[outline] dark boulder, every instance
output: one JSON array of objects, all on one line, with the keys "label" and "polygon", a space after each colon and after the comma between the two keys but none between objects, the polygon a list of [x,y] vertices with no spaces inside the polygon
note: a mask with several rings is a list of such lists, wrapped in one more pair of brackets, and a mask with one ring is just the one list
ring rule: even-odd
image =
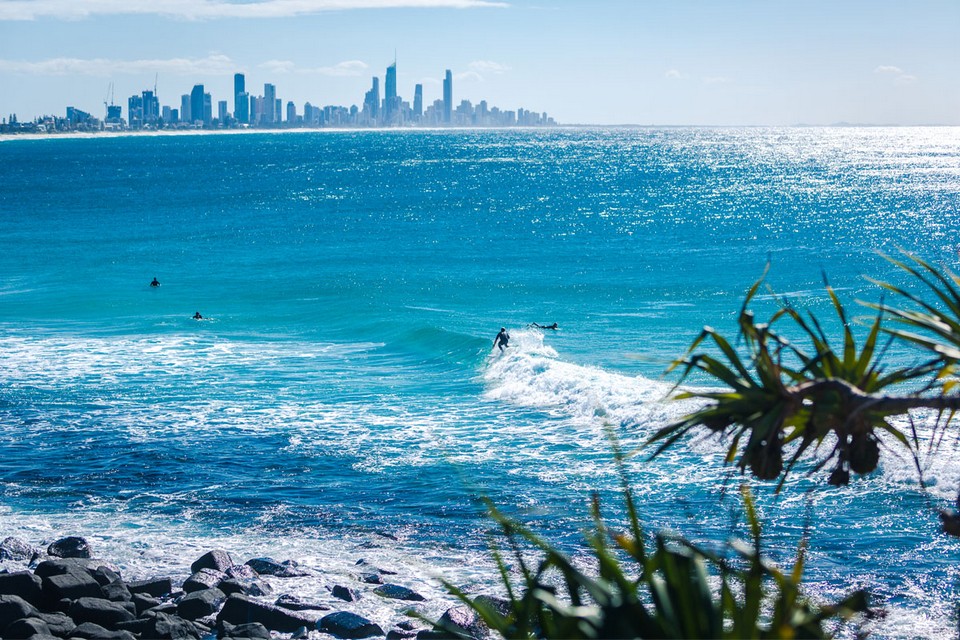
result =
[{"label": "dark boulder", "polygon": [[88,640],[136,640],[136,636],[132,633],[128,631],[122,630],[111,631],[95,623],[89,622],[84,622],[75,628],[70,637],[80,638]]},{"label": "dark boulder", "polygon": [[244,581],[245,580],[253,580],[259,578],[259,573],[250,565],[245,564],[243,565],[234,565],[224,570],[228,578]]},{"label": "dark boulder", "polygon": [[340,585],[335,585],[332,589],[332,595],[337,598],[344,601],[351,602],[358,601],[361,597],[360,592],[356,590]]},{"label": "dark boulder", "polygon": [[363,573],[365,574],[360,574],[359,579],[362,582],[369,584],[383,584],[383,579],[379,573]]},{"label": "dark boulder", "polygon": [[386,640],[406,640],[411,638],[415,638],[418,636],[418,632],[414,630],[407,630],[396,628],[388,632],[386,636]]},{"label": "dark boulder", "polygon": [[0,595],[0,629],[3,629],[13,622],[20,619],[34,616],[38,611],[34,606],[19,596],[15,595]]},{"label": "dark boulder", "polygon": [[77,625],[69,616],[63,613],[50,613],[42,612],[33,616],[44,621],[49,629],[52,635],[63,638],[70,636]]},{"label": "dark boulder", "polygon": [[145,593],[137,593],[132,595],[132,601],[135,605],[136,613],[139,617],[145,611],[161,604],[161,600]]},{"label": "dark boulder", "polygon": [[247,623],[236,625],[224,624],[224,630],[223,639],[232,638],[239,639],[270,640],[271,636],[270,632],[264,625],[255,622],[253,623]]},{"label": "dark boulder", "polygon": [[118,623],[134,620],[136,616],[121,604],[98,598],[80,597],[73,602],[68,612],[69,616],[78,624],[88,622],[110,629],[114,629]]},{"label": "dark boulder", "polygon": [[89,544],[85,538],[76,536],[69,536],[58,540],[50,544],[47,549],[47,554],[51,556],[63,558],[91,558],[91,549]]},{"label": "dark boulder", "polygon": [[173,589],[171,578],[155,578],[155,579],[126,582],[129,591],[134,594],[140,593],[149,595],[157,598],[165,596],[171,593]]},{"label": "dark boulder", "polygon": [[2,635],[3,639],[20,640],[25,640],[37,636],[48,637],[53,635],[49,627],[42,619],[36,618],[23,618],[15,621],[6,627]]},{"label": "dark boulder", "polygon": [[102,598],[103,594],[100,584],[86,572],[73,572],[63,574],[46,576],[42,580],[42,589],[47,600],[52,602],[63,599],[68,599],[72,600],[83,597]]},{"label": "dark boulder", "polygon": [[91,568],[93,564],[90,560],[77,558],[63,558],[55,559],[45,560],[38,565],[34,571],[37,576],[43,578],[55,575],[61,575],[73,573],[87,575],[92,578]]},{"label": "dark boulder", "polygon": [[312,575],[310,571],[300,568],[296,562],[292,560],[288,560],[280,562],[268,557],[249,559],[246,564],[251,567],[260,575],[269,575],[279,577],[300,577]]},{"label": "dark boulder", "polygon": [[223,550],[214,550],[205,554],[195,561],[191,566],[191,572],[196,573],[203,569],[212,569],[220,572],[224,572],[229,568],[234,565],[234,563],[229,553]]},{"label": "dark boulder", "polygon": [[148,617],[146,627],[140,637],[156,640],[200,640],[200,633],[194,625],[180,617],[162,613],[157,613]]},{"label": "dark boulder", "polygon": [[409,588],[395,584],[385,584],[375,588],[373,592],[381,597],[409,601],[423,601],[426,599],[423,596]]},{"label": "dark boulder", "polygon": [[238,594],[234,594],[227,599],[217,618],[219,623],[240,624],[251,622],[258,622],[264,625],[268,629],[285,633],[291,633],[304,625],[313,628],[319,616],[301,612],[290,611],[273,605],[266,604],[249,597]]},{"label": "dark boulder", "polygon": [[490,636],[489,630],[477,613],[472,608],[463,605],[450,608],[444,613],[436,624],[435,629],[418,634],[418,638],[470,638],[481,640]]},{"label": "dark boulder", "polygon": [[90,572],[92,577],[102,586],[121,581],[121,576],[111,568],[104,565],[100,565],[94,570]]},{"label": "dark boulder", "polygon": [[32,546],[15,537],[6,537],[0,544],[0,561],[7,560],[28,562],[40,552]]},{"label": "dark boulder", "polygon": [[196,620],[213,614],[217,612],[226,600],[227,596],[220,590],[215,588],[191,592],[183,597],[179,602],[177,606],[177,613],[183,618],[189,620]]},{"label": "dark boulder", "polygon": [[373,571],[382,575],[397,575],[396,571],[389,570],[378,567],[368,562],[364,559],[360,559],[355,563],[355,567],[356,566],[362,567],[367,570]]},{"label": "dark boulder", "polygon": [[326,605],[318,603],[306,601],[299,597],[294,595],[284,594],[277,599],[274,604],[282,608],[296,611],[315,610],[323,611],[331,609]]},{"label": "dark boulder", "polygon": [[342,611],[327,615],[317,622],[317,629],[322,632],[328,633],[337,637],[350,639],[383,636],[384,632],[380,626],[361,616],[348,612]]},{"label": "dark boulder", "polygon": [[132,596],[126,584],[121,581],[116,581],[101,586],[102,595],[109,600],[117,602],[127,602],[132,600]]},{"label": "dark boulder", "polygon": [[219,583],[218,588],[229,596],[235,593],[256,597],[260,597],[269,595],[273,592],[273,588],[267,583],[258,579],[248,581],[235,579],[226,579]]},{"label": "dark boulder", "polygon": [[0,573],[0,595],[17,595],[25,600],[35,606],[40,606],[42,593],[42,580],[31,572],[25,571],[8,573]]},{"label": "dark boulder", "polygon": [[185,592],[189,593],[206,589],[215,588],[226,578],[226,574],[219,570],[204,568],[196,572],[192,575],[184,582],[182,587]]}]

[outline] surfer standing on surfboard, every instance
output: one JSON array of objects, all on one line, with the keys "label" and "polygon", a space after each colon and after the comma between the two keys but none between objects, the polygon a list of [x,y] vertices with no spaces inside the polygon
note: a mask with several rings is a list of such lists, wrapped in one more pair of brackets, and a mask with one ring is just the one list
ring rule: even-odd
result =
[{"label": "surfer standing on surfboard", "polygon": [[499,347],[501,352],[507,347],[510,339],[509,335],[504,327],[501,327],[500,331],[495,338],[493,342],[493,347]]}]

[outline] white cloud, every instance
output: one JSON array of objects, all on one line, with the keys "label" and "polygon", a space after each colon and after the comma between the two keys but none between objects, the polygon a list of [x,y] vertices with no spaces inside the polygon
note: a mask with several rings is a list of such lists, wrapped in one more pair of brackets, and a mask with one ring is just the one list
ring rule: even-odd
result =
[{"label": "white cloud", "polygon": [[356,9],[427,8],[447,8],[506,7],[508,3],[496,0],[256,0],[240,2],[228,0],[157,0],[150,2],[139,0],[0,0],[0,21],[33,20],[42,18],[80,19],[108,15],[158,15],[190,20],[226,18],[273,18],[294,17],[332,11],[340,11]]},{"label": "white cloud", "polygon": [[370,66],[359,60],[344,61],[332,66],[322,67],[298,67],[293,61],[270,60],[257,66],[272,73],[285,74],[292,74],[317,75],[341,77],[358,76],[362,75]]},{"label": "white cloud", "polygon": [[484,81],[483,77],[478,73],[474,71],[469,71],[453,75],[453,79],[458,82],[473,83],[479,83]]},{"label": "white cloud", "polygon": [[510,67],[493,61],[486,61],[482,60],[469,63],[468,67],[472,70],[480,74],[484,73],[501,74],[510,71]]},{"label": "white cloud", "polygon": [[236,72],[237,66],[228,56],[217,54],[198,59],[176,58],[161,60],[135,60],[129,61],[98,58],[94,59],[58,58],[35,62],[0,59],[0,72],[22,73],[43,76],[77,75],[108,76],[127,74],[158,73],[189,76],[204,75],[228,75]]},{"label": "white cloud", "polygon": [[892,77],[895,84],[902,85],[907,84],[911,84],[917,81],[917,77],[905,72],[899,67],[891,65],[879,65],[874,70],[874,74],[885,76]]},{"label": "white cloud", "polygon": [[671,79],[682,79],[686,77],[686,76],[676,69],[669,69],[664,74],[666,78]]}]

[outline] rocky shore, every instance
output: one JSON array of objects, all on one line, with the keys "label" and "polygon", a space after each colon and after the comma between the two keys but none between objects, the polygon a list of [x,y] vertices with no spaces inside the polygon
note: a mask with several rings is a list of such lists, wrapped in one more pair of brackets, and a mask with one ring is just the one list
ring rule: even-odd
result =
[{"label": "rocky shore", "polygon": [[[0,542],[0,560],[5,568],[0,573],[0,639],[196,640],[242,638],[374,638],[431,640],[445,638],[481,638],[490,634],[467,606],[449,607],[435,626],[406,614],[426,598],[406,586],[395,572],[358,560],[353,582],[327,584],[328,602],[311,602],[285,590],[287,580],[322,575],[291,560],[279,561],[261,556],[239,563],[225,550],[210,550],[189,565],[190,576],[182,582],[163,576],[142,580],[125,580],[109,561],[96,558],[88,541],[80,537],[63,537],[42,550],[16,538],[9,537]],[[351,610],[351,604],[366,598],[378,598],[393,605],[396,621],[388,629]],[[481,595],[491,607],[502,609],[503,601]]]}]

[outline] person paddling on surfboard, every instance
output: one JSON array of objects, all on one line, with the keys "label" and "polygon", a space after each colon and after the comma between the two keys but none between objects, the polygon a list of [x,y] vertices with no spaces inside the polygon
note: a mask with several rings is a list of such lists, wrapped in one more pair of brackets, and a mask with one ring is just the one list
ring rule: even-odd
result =
[{"label": "person paddling on surfboard", "polygon": [[192,319],[196,320],[200,320],[204,319],[202,315],[201,315],[199,311],[197,311],[192,318]]},{"label": "person paddling on surfboard", "polygon": [[150,284],[151,287],[158,287],[160,286],[160,282],[158,281],[156,277],[155,276]]},{"label": "person paddling on surfboard", "polygon": [[540,329],[555,330],[559,330],[558,323],[555,322],[551,325],[542,325],[535,322],[530,324],[532,327]]},{"label": "person paddling on surfboard", "polygon": [[495,338],[493,344],[494,348],[499,347],[501,352],[508,347],[510,337],[505,328],[501,327],[500,331]]}]

